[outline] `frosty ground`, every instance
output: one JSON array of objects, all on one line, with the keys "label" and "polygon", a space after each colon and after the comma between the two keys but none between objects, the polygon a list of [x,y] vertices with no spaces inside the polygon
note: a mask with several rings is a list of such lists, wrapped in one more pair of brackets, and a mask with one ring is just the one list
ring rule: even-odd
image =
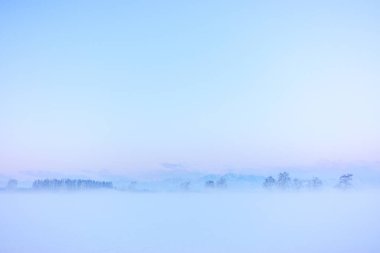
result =
[{"label": "frosty ground", "polygon": [[225,192],[181,193],[137,193],[115,192],[35,193],[0,193],[0,253],[75,252],[145,252],[265,252],[380,252],[380,190],[356,190],[346,191],[331,190],[312,192]]}]

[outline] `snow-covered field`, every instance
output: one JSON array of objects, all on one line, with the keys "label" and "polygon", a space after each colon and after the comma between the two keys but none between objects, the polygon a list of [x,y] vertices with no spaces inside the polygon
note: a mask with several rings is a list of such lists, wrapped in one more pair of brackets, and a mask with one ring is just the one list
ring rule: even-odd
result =
[{"label": "snow-covered field", "polygon": [[20,253],[65,252],[70,253],[99,252],[132,253],[147,252],[206,253],[219,252],[287,252],[291,253],[302,252],[361,252],[380,252],[380,191],[332,191],[328,192],[281,193],[271,192],[229,193],[136,193],[114,192],[60,193],[0,193],[0,253]]}]

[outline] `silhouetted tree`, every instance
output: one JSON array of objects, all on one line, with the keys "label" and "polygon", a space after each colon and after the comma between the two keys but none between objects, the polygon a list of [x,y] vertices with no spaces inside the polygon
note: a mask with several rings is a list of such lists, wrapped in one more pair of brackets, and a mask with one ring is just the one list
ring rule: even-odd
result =
[{"label": "silhouetted tree", "polygon": [[276,183],[275,179],[271,176],[270,176],[266,178],[265,179],[265,180],[263,184],[264,187],[268,189],[270,189],[274,187]]},{"label": "silhouetted tree", "polygon": [[208,188],[214,188],[215,186],[215,184],[213,180],[207,180],[205,183],[205,187]]},{"label": "silhouetted tree", "polygon": [[320,188],[323,184],[322,180],[321,180],[317,177],[313,177],[310,181],[310,187],[314,189]]},{"label": "silhouetted tree", "polygon": [[352,187],[352,181],[353,175],[351,174],[346,174],[342,175],[339,179],[338,187],[342,189],[347,189]]},{"label": "silhouetted tree", "polygon": [[294,178],[292,183],[292,187],[297,190],[301,189],[302,187],[303,189],[303,181],[300,180],[296,178]]},{"label": "silhouetted tree", "polygon": [[282,189],[285,189],[290,187],[291,183],[291,179],[288,173],[287,172],[283,172],[279,174],[277,182],[277,186]]},{"label": "silhouetted tree", "polygon": [[216,182],[216,186],[219,188],[227,188],[227,182],[225,178],[223,177],[222,177]]}]

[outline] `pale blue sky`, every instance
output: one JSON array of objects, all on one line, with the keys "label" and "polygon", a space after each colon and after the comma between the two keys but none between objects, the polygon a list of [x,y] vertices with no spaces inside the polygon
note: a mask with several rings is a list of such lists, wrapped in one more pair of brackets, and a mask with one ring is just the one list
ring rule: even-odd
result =
[{"label": "pale blue sky", "polygon": [[127,172],[158,170],[169,164],[189,169],[216,170],[254,168],[278,166],[304,166],[313,165],[325,160],[346,163],[361,161],[371,162],[380,161],[380,5],[377,1],[114,1],[0,1],[0,172],[27,170],[42,170],[65,171],[108,169],[112,171]]}]

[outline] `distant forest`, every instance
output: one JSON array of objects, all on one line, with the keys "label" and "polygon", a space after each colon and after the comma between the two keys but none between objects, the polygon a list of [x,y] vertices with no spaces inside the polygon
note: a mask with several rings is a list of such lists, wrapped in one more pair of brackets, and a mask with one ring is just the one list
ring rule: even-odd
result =
[{"label": "distant forest", "polygon": [[35,180],[33,183],[32,188],[35,190],[76,190],[97,189],[112,189],[113,187],[113,183],[108,181],[82,180],[84,179],[46,179],[44,180]]}]

